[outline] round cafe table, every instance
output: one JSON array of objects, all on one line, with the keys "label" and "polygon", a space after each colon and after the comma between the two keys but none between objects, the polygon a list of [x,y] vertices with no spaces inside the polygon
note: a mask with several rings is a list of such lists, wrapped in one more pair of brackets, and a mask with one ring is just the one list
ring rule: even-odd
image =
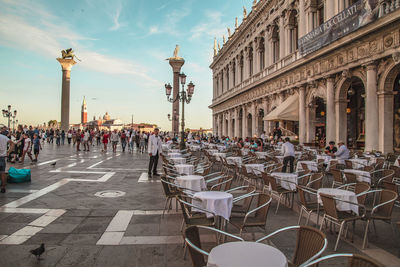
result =
[{"label": "round cafe table", "polygon": [[302,171],[303,171],[302,164],[300,163],[302,163],[306,164],[309,170],[311,171],[318,172],[318,166],[317,162],[313,161],[298,161],[297,164],[297,172]]},{"label": "round cafe table", "polygon": [[270,175],[275,178],[276,178],[278,184],[280,184],[284,189],[291,190],[296,190],[296,186],[298,183],[298,175],[295,173],[288,173],[278,172],[274,172]]},{"label": "round cafe table", "polygon": [[188,164],[178,164],[174,165],[174,166],[179,174],[181,174],[192,175],[194,171],[194,165]]},{"label": "round cafe table", "polygon": [[169,152],[168,155],[170,158],[177,157],[182,157],[181,153],[171,152]]},{"label": "round cafe table", "polygon": [[[201,192],[193,194],[193,204],[208,211],[212,212],[218,216],[220,216],[229,221],[233,204],[233,198],[232,194],[224,192],[218,191],[205,191]],[[212,217],[212,214],[206,213],[207,217]]]},{"label": "round cafe table", "polygon": [[355,159],[349,159],[350,162],[351,160],[354,169],[360,169],[364,167],[364,166],[368,166],[369,165],[368,160],[369,159],[365,159],[357,158]]},{"label": "round cafe table", "polygon": [[168,152],[171,153],[180,153],[180,150],[178,149],[169,149]]},{"label": "round cafe table", "polygon": [[242,163],[242,158],[240,157],[227,157],[226,159],[228,164],[235,164],[235,163],[239,165],[240,167]]},{"label": "round cafe table", "polygon": [[350,169],[345,169],[343,170],[344,174],[348,173],[352,173],[356,175],[356,177],[357,181],[362,182],[368,182],[366,183],[371,184],[371,176],[369,172],[360,170]]},{"label": "round cafe table", "polygon": [[241,267],[245,266],[258,267],[284,267],[288,266],[287,259],[283,253],[274,247],[261,243],[242,241],[237,242],[228,242],[213,248],[208,257],[208,262],[207,266],[230,267]]},{"label": "round cafe table", "polygon": [[214,153],[218,153],[218,150],[214,149],[208,149],[207,151],[210,155],[214,155]]},{"label": "round cafe table", "polygon": [[[330,195],[338,199],[339,199],[355,203],[358,203],[356,195],[354,192],[346,190],[334,188],[321,188],[317,190],[318,198],[318,203],[322,205],[322,201],[319,194],[321,193],[325,194]],[[348,203],[339,201],[336,201],[336,208],[340,211],[352,211],[356,214],[358,215],[359,214],[358,207],[359,206]]]},{"label": "round cafe table", "polygon": [[173,164],[185,164],[186,162],[186,158],[178,157],[174,157],[170,159],[175,163]]},{"label": "round cafe table", "polygon": [[213,156],[217,159],[215,160],[220,161],[220,158],[226,158],[226,153],[214,153]]},{"label": "round cafe table", "polygon": [[257,152],[259,151],[255,152],[256,155],[258,159],[265,159],[265,157],[269,154],[266,152]]},{"label": "round cafe table", "polygon": [[245,164],[246,169],[248,173],[252,173],[256,175],[260,175],[264,170],[264,165],[262,164]]},{"label": "round cafe table", "polygon": [[176,177],[176,184],[184,188],[190,189],[197,192],[205,190],[207,188],[205,182],[204,177],[196,175],[189,175],[185,176],[180,176]]}]

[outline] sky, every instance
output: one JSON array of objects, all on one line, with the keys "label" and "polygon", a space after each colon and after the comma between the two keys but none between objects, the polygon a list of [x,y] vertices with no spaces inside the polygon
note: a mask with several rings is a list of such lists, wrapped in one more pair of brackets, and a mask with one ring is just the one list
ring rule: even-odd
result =
[{"label": "sky", "polygon": [[[127,123],[131,123],[132,114],[134,123],[144,122],[157,124],[163,130],[171,130],[171,124],[166,116],[173,109],[165,96],[164,84],[172,81],[172,70],[166,59],[172,56],[176,44],[180,45],[180,56],[186,60],[182,70],[187,76],[187,83],[191,81],[195,84],[195,91],[191,103],[185,106],[186,127],[194,129],[212,127],[211,111],[208,107],[212,100],[212,73],[209,67],[212,61],[214,36],[222,46],[222,35],[227,36],[227,27],[234,28],[235,16],[242,20],[243,6],[250,12],[252,0],[84,0],[30,0],[0,0],[0,108],[4,110],[9,104],[18,111],[17,118],[19,123],[37,125],[53,119],[59,121],[61,112],[61,88],[62,74],[60,65],[55,59],[61,56],[61,50],[72,47],[80,60],[71,70],[70,123],[79,123],[81,106],[84,95],[87,102],[89,120],[102,116],[107,112],[114,118],[118,118]],[[0,117],[0,123],[6,124],[6,118]]]}]

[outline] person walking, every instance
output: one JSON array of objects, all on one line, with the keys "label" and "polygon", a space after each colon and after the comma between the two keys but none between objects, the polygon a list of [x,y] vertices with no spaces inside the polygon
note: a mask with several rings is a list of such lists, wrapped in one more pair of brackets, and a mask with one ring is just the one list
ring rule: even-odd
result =
[{"label": "person walking", "polygon": [[[6,171],[6,158],[13,148],[14,142],[9,139],[6,135],[7,135],[7,128],[3,127],[0,132],[0,166],[1,186],[1,193],[5,193],[6,191],[6,181],[7,179],[5,169]],[[7,149],[7,145],[9,145],[9,148],[7,152]]]},{"label": "person walking", "polygon": [[121,142],[122,152],[125,152],[125,150],[127,142],[127,135],[125,130],[124,129],[121,133]]},{"label": "person walking", "polygon": [[149,177],[156,176],[160,176],[157,172],[157,168],[159,157],[159,153],[160,155],[162,150],[161,145],[161,140],[159,136],[159,129],[155,127],[154,133],[150,136],[148,146],[148,151],[150,158],[149,164],[148,175]]},{"label": "person walking", "polygon": [[109,136],[108,131],[105,131],[103,135],[103,141],[102,139],[104,150],[103,148],[102,152],[107,152],[107,147],[109,140]]},{"label": "person walking", "polygon": [[35,159],[34,158],[33,162],[37,162],[39,153],[39,150],[42,150],[42,148],[38,134],[35,133],[34,136],[33,143],[33,147]]},{"label": "person walking", "polygon": [[70,129],[67,134],[67,139],[69,146],[71,143],[72,136],[72,132]]},{"label": "person walking", "polygon": [[32,143],[28,133],[25,133],[24,136],[24,145],[22,157],[19,162],[21,165],[22,163],[23,165],[26,154],[28,154],[28,155],[32,162],[33,162],[33,160],[31,152],[31,147]]},{"label": "person walking", "polygon": [[283,160],[283,165],[282,172],[286,173],[288,162],[290,165],[290,173],[293,173],[294,171],[294,166],[295,152],[294,145],[290,142],[290,138],[288,137],[285,138],[285,142],[282,146],[282,150],[281,150],[284,157]]},{"label": "person walking", "polygon": [[61,144],[64,145],[65,141],[65,132],[66,131],[62,130],[61,135]]},{"label": "person walking", "polygon": [[139,145],[139,149],[140,153],[144,153],[145,151],[145,134],[146,133],[143,132],[139,133],[140,138]]},{"label": "person walking", "polygon": [[119,136],[117,130],[118,129],[114,129],[114,130],[111,134],[111,138],[113,153],[116,153],[117,145],[119,140]]},{"label": "person walking", "polygon": [[88,151],[89,153],[89,142],[90,134],[88,129],[86,129],[85,133],[84,131],[83,141],[84,151]]},{"label": "person walking", "polygon": [[76,147],[78,152],[81,151],[80,148],[81,138],[82,138],[81,134],[81,130],[79,128],[76,134],[76,140],[75,138],[76,142],[77,147],[76,145]]}]

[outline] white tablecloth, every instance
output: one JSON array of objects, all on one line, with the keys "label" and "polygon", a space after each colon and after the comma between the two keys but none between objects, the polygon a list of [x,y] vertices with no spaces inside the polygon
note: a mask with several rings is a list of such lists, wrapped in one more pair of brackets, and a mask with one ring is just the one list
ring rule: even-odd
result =
[{"label": "white tablecloth", "polygon": [[[194,198],[193,203],[194,205],[202,208],[208,211],[214,212],[217,215],[229,220],[231,213],[233,202],[233,198],[232,194],[218,191],[206,191],[200,192],[194,194]],[[207,213],[207,217],[212,217],[212,214]]]},{"label": "white tablecloth", "polygon": [[298,178],[297,180],[298,175],[294,173],[286,173],[278,172],[274,172],[270,175],[275,178],[276,178],[277,184],[279,184],[284,188],[288,190],[296,190],[296,186],[298,183]]},{"label": "white tablecloth", "polygon": [[173,152],[169,152],[168,155],[170,158],[178,157],[182,157],[182,154],[180,153]]},{"label": "white tablecloth", "polygon": [[284,254],[276,248],[262,243],[250,242],[240,242],[228,242],[213,248],[208,257],[208,262],[207,266],[212,267],[270,267],[287,267],[287,260]]},{"label": "white tablecloth", "polygon": [[[346,201],[349,201],[354,203],[358,203],[356,195],[354,192],[335,188],[321,188],[317,190],[318,194],[318,201],[322,206],[322,201],[319,195],[321,193],[327,194],[339,199]],[[356,214],[358,215],[359,214],[358,210],[358,206],[352,204],[339,201],[336,201],[336,206],[339,211],[352,211]]]},{"label": "white tablecloth", "polygon": [[194,171],[194,165],[186,164],[176,164],[175,167],[179,174],[181,174],[192,175]]},{"label": "white tablecloth", "polygon": [[219,161],[220,161],[220,158],[226,158],[226,153],[214,153],[213,156],[215,156],[216,160]]},{"label": "white tablecloth", "polygon": [[307,165],[309,170],[316,172],[318,172],[318,166],[317,162],[313,161],[298,161],[297,164],[297,171],[300,172],[298,171],[303,171],[303,169],[301,163],[303,163]]},{"label": "white tablecloth", "polygon": [[317,155],[317,160],[319,159],[323,159],[325,164],[329,164],[330,160],[332,159],[331,156],[327,155]]},{"label": "white tablecloth", "polygon": [[235,163],[239,165],[240,167],[242,163],[242,158],[240,157],[227,157],[226,159],[228,164],[235,164]]},{"label": "white tablecloth", "polygon": [[185,176],[182,176],[176,177],[176,183],[180,186],[185,188],[190,189],[194,191],[202,191],[206,189],[206,185],[205,182],[204,177],[196,175],[189,175]]},{"label": "white tablecloth", "polygon": [[266,152],[255,152],[256,155],[258,159],[265,159],[266,155],[268,155],[268,153]]},{"label": "white tablecloth", "polygon": [[351,160],[353,167],[353,169],[359,169],[365,167],[363,166],[368,166],[368,160],[366,159],[362,159],[358,158],[356,159],[349,159],[350,162]]},{"label": "white tablecloth", "polygon": [[260,175],[264,170],[264,165],[262,164],[245,164],[245,165],[247,172],[252,173],[254,173],[256,175]]},{"label": "white tablecloth", "polygon": [[377,163],[377,159],[383,159],[384,161],[384,157],[377,157],[373,155],[368,155],[364,154],[364,155],[368,160],[368,165],[376,164]]},{"label": "white tablecloth", "polygon": [[215,154],[213,153],[218,153],[218,150],[214,149],[208,149],[207,152],[211,155]]},{"label": "white tablecloth", "polygon": [[162,150],[164,150],[164,151],[169,149],[169,145],[167,144],[162,144]]},{"label": "white tablecloth", "polygon": [[169,149],[168,152],[171,153],[180,153],[180,150],[178,149]]},{"label": "white tablecloth", "polygon": [[174,163],[175,164],[185,164],[186,162],[186,158],[178,157],[172,157],[171,159]]},{"label": "white tablecloth", "polygon": [[247,148],[242,148],[241,151],[242,155],[246,156],[246,154],[247,156],[250,150]]},{"label": "white tablecloth", "polygon": [[217,149],[220,151],[222,151],[226,149],[226,146],[224,145],[217,145]]},{"label": "white tablecloth", "polygon": [[190,148],[192,151],[199,151],[201,149],[200,145],[191,145]]},{"label": "white tablecloth", "polygon": [[394,164],[394,166],[400,167],[399,159],[400,161],[400,155],[396,160]]},{"label": "white tablecloth", "polygon": [[360,170],[349,169],[345,169],[344,171],[345,175],[347,173],[352,173],[356,175],[356,177],[357,181],[362,182],[368,182],[366,183],[371,184],[371,177],[369,172]]}]

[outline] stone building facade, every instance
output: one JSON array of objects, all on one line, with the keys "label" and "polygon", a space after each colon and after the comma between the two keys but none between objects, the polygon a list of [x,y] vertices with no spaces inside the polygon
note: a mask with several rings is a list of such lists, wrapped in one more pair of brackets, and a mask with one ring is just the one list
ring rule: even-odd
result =
[{"label": "stone building facade", "polygon": [[[243,20],[219,51],[215,45],[213,62],[210,67],[213,72],[213,99],[210,107],[213,112],[213,132],[218,136],[241,137],[260,136],[263,131],[270,133],[276,124],[298,136],[300,143],[311,143],[316,139],[317,133],[325,137],[327,141],[345,141],[351,147],[363,148],[368,151],[377,150],[387,153],[400,149],[400,58],[400,0],[260,0],[254,2],[252,10]],[[303,43],[312,40],[315,44],[310,51],[305,52]],[[328,32],[328,27],[331,35],[318,37],[319,31]],[[354,18],[350,25],[346,25],[350,16]],[[359,27],[351,29],[356,23]]]}]

